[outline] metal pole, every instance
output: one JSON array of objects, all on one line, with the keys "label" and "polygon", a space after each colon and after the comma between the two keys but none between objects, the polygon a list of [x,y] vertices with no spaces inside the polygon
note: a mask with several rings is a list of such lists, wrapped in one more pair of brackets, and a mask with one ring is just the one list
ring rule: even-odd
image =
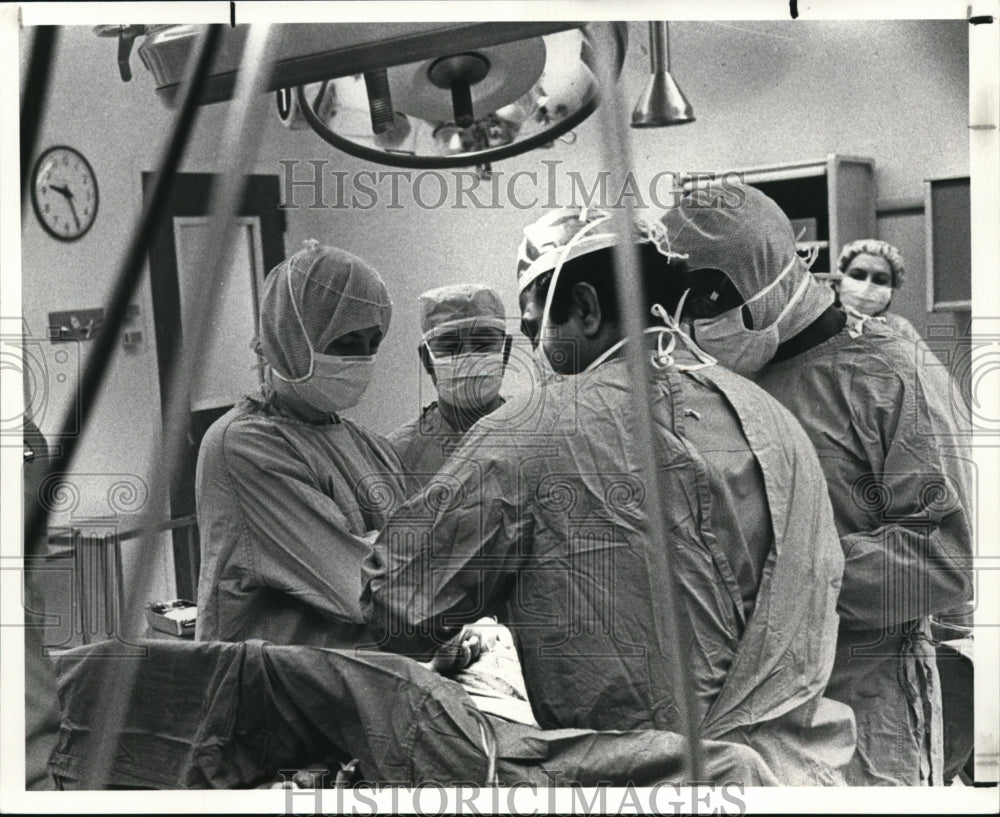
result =
[{"label": "metal pole", "polygon": [[[194,281],[190,302],[192,311],[186,318],[180,352],[173,364],[167,381],[169,390],[165,416],[163,440],[153,458],[150,498],[140,515],[140,553],[153,554],[159,546],[159,524],[167,515],[170,483],[186,451],[191,409],[191,396],[194,374],[201,363],[219,298],[223,289],[237,227],[237,220],[249,178],[247,170],[253,166],[271,111],[267,87],[275,54],[279,52],[283,26],[253,25],[248,34],[235,93],[221,144],[233,146],[213,183],[207,232],[214,238],[202,250],[195,266],[204,273]],[[148,572],[132,579],[127,599],[145,603],[150,588]]]},{"label": "metal pole", "polygon": [[[170,194],[176,172],[186,148],[197,112],[197,102],[221,36],[222,25],[209,26],[199,42],[186,79],[184,96],[173,132],[164,147],[153,189],[124,258],[105,312],[105,321],[97,335],[57,438],[61,453],[43,462],[45,473],[39,484],[58,471],[68,471],[97,400],[118,341],[118,334],[142,274],[149,241]],[[25,546],[28,555],[39,552],[48,521],[47,503],[37,502],[26,525]],[[79,405],[78,422],[73,407]]]},{"label": "metal pole", "polygon": [[22,209],[25,205],[28,179],[47,99],[52,62],[58,39],[58,26],[38,26],[34,32],[27,74],[22,95],[20,111],[20,163],[21,173],[20,190]]},{"label": "metal pole", "polygon": [[666,23],[662,21],[651,21],[649,25],[650,55],[651,73],[658,73],[663,71],[667,66]]},{"label": "metal pole", "polygon": [[[202,250],[196,268],[204,271],[204,276],[196,281],[192,299],[193,312],[189,317],[180,355],[172,366],[163,438],[157,446],[151,461],[150,497],[140,516],[140,554],[151,555],[157,553],[160,516],[167,504],[169,484],[184,452],[189,421],[191,384],[207,337],[216,301],[221,290],[247,179],[246,169],[254,163],[270,110],[270,97],[266,92],[275,56],[279,51],[282,28],[266,26],[251,26],[244,50],[234,98],[221,144],[230,147],[213,191],[209,231],[217,238]],[[117,752],[118,740],[133,698],[140,659],[124,658],[119,661],[121,672],[116,679],[114,699],[97,701],[94,721],[99,727],[101,738],[81,775],[88,788],[97,788],[106,783]],[[128,600],[146,600],[150,591],[151,571],[139,571],[126,591],[126,610],[134,607]]]},{"label": "metal pole", "polygon": [[[639,450],[651,453],[643,462],[644,484],[650,488],[647,494],[650,543],[650,558],[661,574],[670,577],[661,595],[654,595],[653,602],[658,609],[658,621],[668,622],[665,630],[658,632],[659,643],[655,645],[667,659],[673,670],[673,686],[678,695],[676,703],[680,713],[682,732],[688,740],[690,782],[700,782],[703,767],[695,691],[686,657],[682,654],[679,627],[679,589],[674,568],[673,539],[667,531],[661,505],[664,496],[658,469],[653,457],[655,437],[651,406],[656,394],[650,377],[644,330],[647,324],[639,255],[636,245],[629,240],[615,247],[616,273],[615,281],[628,343],[623,347],[630,371],[637,415],[635,430]],[[631,155],[626,113],[622,105],[622,95],[614,92],[615,79],[611,56],[612,33],[606,23],[588,26],[595,41],[601,98],[598,113],[602,138],[604,169],[609,172],[612,184],[623,184],[631,167]],[[631,204],[627,203],[625,208],[612,210],[612,227],[620,235],[629,237],[633,213]]]}]

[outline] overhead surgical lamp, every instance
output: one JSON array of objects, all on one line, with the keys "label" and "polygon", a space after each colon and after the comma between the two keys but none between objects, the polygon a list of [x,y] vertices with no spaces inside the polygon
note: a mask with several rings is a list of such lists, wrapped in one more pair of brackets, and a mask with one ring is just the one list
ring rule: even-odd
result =
[{"label": "overhead surgical lamp", "polygon": [[667,23],[662,21],[651,21],[649,25],[651,69],[652,74],[640,100],[633,112],[631,126],[635,128],[663,127],[687,123],[695,121],[692,107],[674,80],[669,69],[669,35]]},{"label": "overhead surgical lamp", "polygon": [[[276,62],[269,89],[276,91],[279,117],[291,129],[310,128],[328,143],[347,153],[375,163],[415,168],[480,166],[548,145],[583,122],[598,105],[598,86],[594,74],[593,49],[585,24],[570,22],[521,22],[513,23],[411,23],[290,25],[284,52]],[[139,34],[146,35],[137,52],[156,82],[158,95],[170,106],[199,25],[103,28],[95,33],[106,36],[120,35],[119,62],[124,80],[128,73],[128,49]],[[203,103],[229,99],[245,36],[244,25],[227,31],[220,56],[213,65]],[[620,74],[627,45],[627,25],[618,22],[614,26],[615,74]]]}]

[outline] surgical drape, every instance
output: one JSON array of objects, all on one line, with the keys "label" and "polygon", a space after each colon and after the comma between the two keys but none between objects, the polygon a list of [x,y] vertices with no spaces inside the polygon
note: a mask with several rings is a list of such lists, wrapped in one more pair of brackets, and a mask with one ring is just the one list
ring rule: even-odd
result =
[{"label": "surgical drape", "polygon": [[[137,674],[134,697],[120,704],[127,708],[106,781],[112,786],[164,788],[232,788],[280,779],[277,773],[323,762],[335,774],[340,762],[357,757],[363,779],[373,784],[484,785],[487,765],[480,724],[485,719],[496,738],[497,775],[500,785],[530,784],[537,787],[579,785],[645,786],[686,782],[684,739],[674,733],[652,730],[609,732],[571,729],[548,731],[479,714],[463,687],[402,656],[302,647],[285,647],[252,641],[238,644],[147,641],[145,658],[127,659]],[[116,644],[105,642],[69,651],[58,662],[62,726],[49,768],[67,788],[80,788],[90,755],[99,742],[110,740],[96,719],[98,696],[116,694],[121,686],[122,661],[108,660]],[[705,776],[715,784],[772,785],[777,782],[759,756],[747,747],[721,742],[705,742]],[[333,792],[325,792],[324,803],[331,811],[336,801]]]}]

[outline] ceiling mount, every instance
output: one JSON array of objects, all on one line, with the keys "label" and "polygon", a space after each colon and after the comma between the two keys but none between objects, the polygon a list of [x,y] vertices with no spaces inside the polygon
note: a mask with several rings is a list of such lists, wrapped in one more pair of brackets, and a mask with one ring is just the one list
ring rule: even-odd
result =
[{"label": "ceiling mount", "polygon": [[[600,97],[594,70],[592,37],[586,23],[565,21],[528,21],[522,22],[289,24],[266,89],[276,92],[277,111],[283,124],[293,130],[310,129],[339,150],[374,163],[414,168],[487,167],[489,163],[552,144],[586,119],[597,106]],[[97,35],[118,37],[123,44],[142,33],[144,40],[136,51],[155,81],[157,95],[169,107],[176,105],[189,57],[205,26],[186,24],[138,27],[97,27]],[[239,25],[221,34],[222,43],[197,100],[201,105],[232,99],[249,26]],[[627,45],[627,23],[610,23],[609,47],[616,77],[620,73]]]},{"label": "ceiling mount", "polygon": [[[575,29],[432,58],[387,69],[394,127],[379,133],[367,113],[372,104],[370,91],[354,76],[327,81],[319,94],[316,86],[299,86],[294,93],[301,116],[322,139],[342,151],[368,161],[400,167],[436,169],[481,166],[548,145],[580,124],[595,110],[600,98],[593,67],[593,45],[586,30]],[[620,73],[627,45],[627,27],[620,23],[612,24],[615,73]],[[386,133],[396,134],[390,146],[386,140]]]},{"label": "ceiling mount", "polygon": [[635,128],[663,127],[694,122],[695,118],[692,107],[670,73],[669,44],[669,32],[667,23],[662,21],[653,21],[649,23],[651,76],[640,100],[633,112],[631,126]]}]

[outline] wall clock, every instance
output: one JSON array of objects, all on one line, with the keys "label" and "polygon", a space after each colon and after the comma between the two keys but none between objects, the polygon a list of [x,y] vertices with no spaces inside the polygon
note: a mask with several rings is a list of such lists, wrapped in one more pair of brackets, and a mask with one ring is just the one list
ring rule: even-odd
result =
[{"label": "wall clock", "polygon": [[96,218],[99,200],[97,179],[92,167],[85,157],[78,151],[70,147],[60,145],[48,148],[36,161],[31,177],[31,190],[33,209],[43,228],[56,239],[67,242],[77,240],[87,233]]}]

